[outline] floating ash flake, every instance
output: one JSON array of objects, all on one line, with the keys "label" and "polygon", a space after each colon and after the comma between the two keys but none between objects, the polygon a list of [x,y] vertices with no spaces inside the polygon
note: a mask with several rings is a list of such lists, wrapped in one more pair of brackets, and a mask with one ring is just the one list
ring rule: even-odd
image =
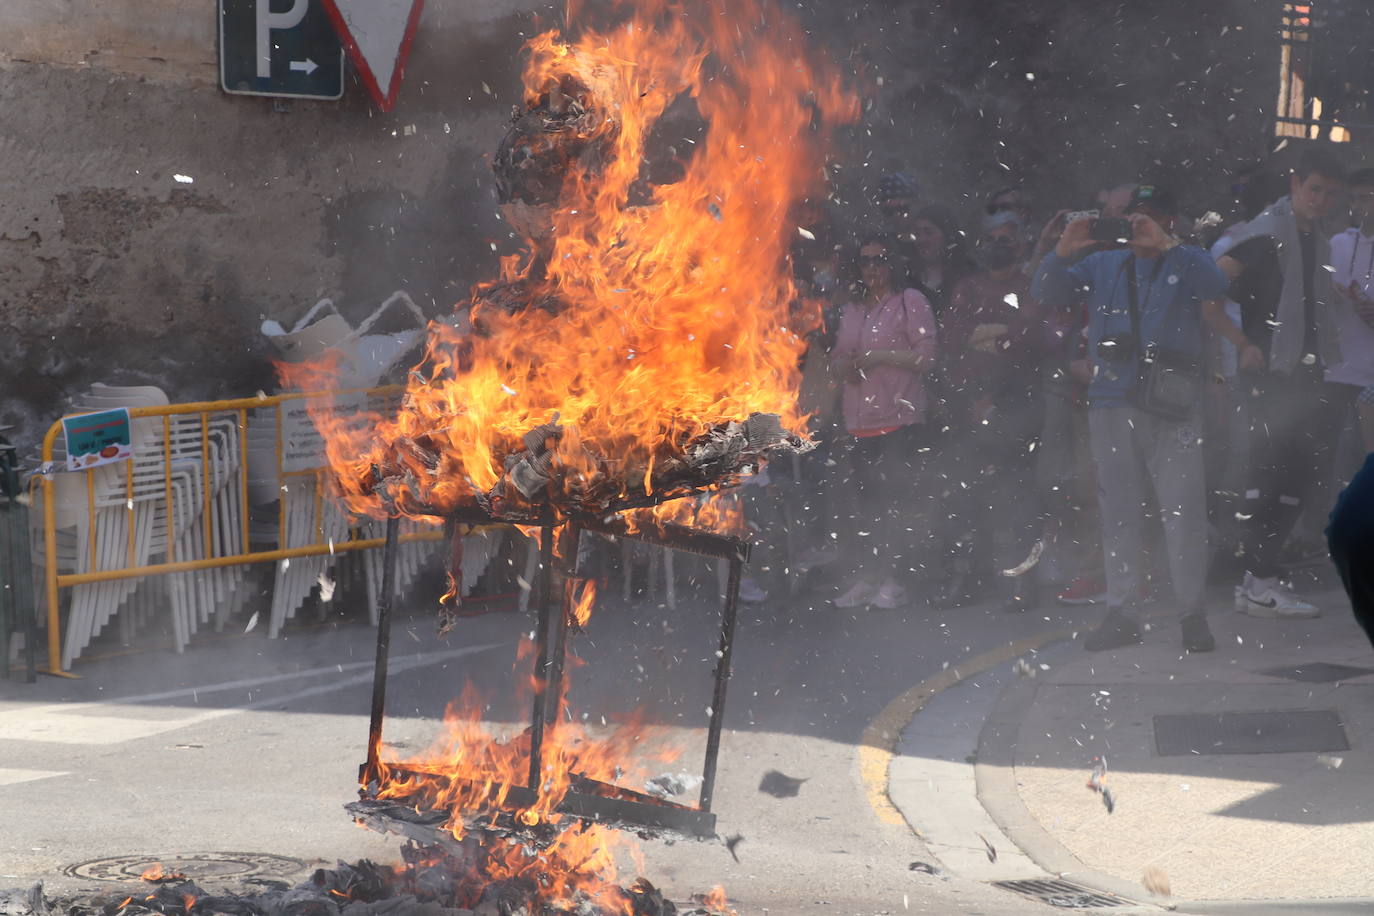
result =
[{"label": "floating ash flake", "polygon": [[324,571],[317,575],[317,581],[320,591],[320,599],[323,603],[331,601],[337,584]]},{"label": "floating ash flake", "polygon": [[815,240],[815,235],[808,230],[802,227],[798,227],[798,234],[803,238],[809,240]]},{"label": "floating ash flake", "polygon": [[174,174],[173,179],[178,183],[188,184],[193,183],[194,180],[191,176],[182,174]]},{"label": "floating ash flake", "polygon": [[259,619],[259,612],[255,611],[251,616],[244,631],[245,634],[252,631],[257,626]]}]

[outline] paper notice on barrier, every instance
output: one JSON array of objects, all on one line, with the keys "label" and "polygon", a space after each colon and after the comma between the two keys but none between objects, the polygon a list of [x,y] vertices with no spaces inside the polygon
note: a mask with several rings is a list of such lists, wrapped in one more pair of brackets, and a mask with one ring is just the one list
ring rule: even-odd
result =
[{"label": "paper notice on barrier", "polygon": [[311,411],[318,413],[324,411],[329,423],[351,424],[362,421],[365,413],[367,396],[365,392],[354,392],[316,399],[283,401],[280,407],[282,414],[282,470],[288,472],[312,470],[326,466],[327,461],[324,438],[311,416]]},{"label": "paper notice on barrier", "polygon": [[126,407],[67,417],[62,419],[67,451],[67,470],[72,471],[80,470],[129,459],[132,455],[130,413]]}]

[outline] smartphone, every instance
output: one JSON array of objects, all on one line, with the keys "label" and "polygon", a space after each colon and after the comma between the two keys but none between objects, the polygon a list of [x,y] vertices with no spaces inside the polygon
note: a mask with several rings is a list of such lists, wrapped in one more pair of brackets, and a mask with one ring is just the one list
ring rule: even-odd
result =
[{"label": "smartphone", "polygon": [[1090,229],[1090,235],[1093,240],[1105,242],[1126,242],[1130,240],[1133,234],[1133,228],[1130,220],[1123,218],[1099,218],[1094,220]]}]

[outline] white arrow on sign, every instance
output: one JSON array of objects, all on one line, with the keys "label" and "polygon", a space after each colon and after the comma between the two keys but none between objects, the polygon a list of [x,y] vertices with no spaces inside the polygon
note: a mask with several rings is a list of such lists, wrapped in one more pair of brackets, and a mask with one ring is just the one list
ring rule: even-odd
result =
[{"label": "white arrow on sign", "polygon": [[290,70],[294,72],[303,72],[308,75],[312,74],[319,67],[312,59],[308,58],[304,61],[291,60],[290,65]]}]

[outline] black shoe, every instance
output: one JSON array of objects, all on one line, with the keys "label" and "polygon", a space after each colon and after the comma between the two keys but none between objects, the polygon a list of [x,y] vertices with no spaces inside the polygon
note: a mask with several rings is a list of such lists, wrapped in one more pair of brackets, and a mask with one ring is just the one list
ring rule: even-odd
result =
[{"label": "black shoe", "polygon": [[1185,650],[1190,653],[1201,653],[1213,651],[1215,647],[1215,641],[1204,614],[1200,612],[1192,612],[1181,618],[1182,643]]},{"label": "black shoe", "polygon": [[1137,622],[1119,610],[1111,610],[1100,624],[1085,637],[1083,643],[1084,649],[1088,651],[1101,651],[1119,648],[1141,642],[1141,634]]}]

